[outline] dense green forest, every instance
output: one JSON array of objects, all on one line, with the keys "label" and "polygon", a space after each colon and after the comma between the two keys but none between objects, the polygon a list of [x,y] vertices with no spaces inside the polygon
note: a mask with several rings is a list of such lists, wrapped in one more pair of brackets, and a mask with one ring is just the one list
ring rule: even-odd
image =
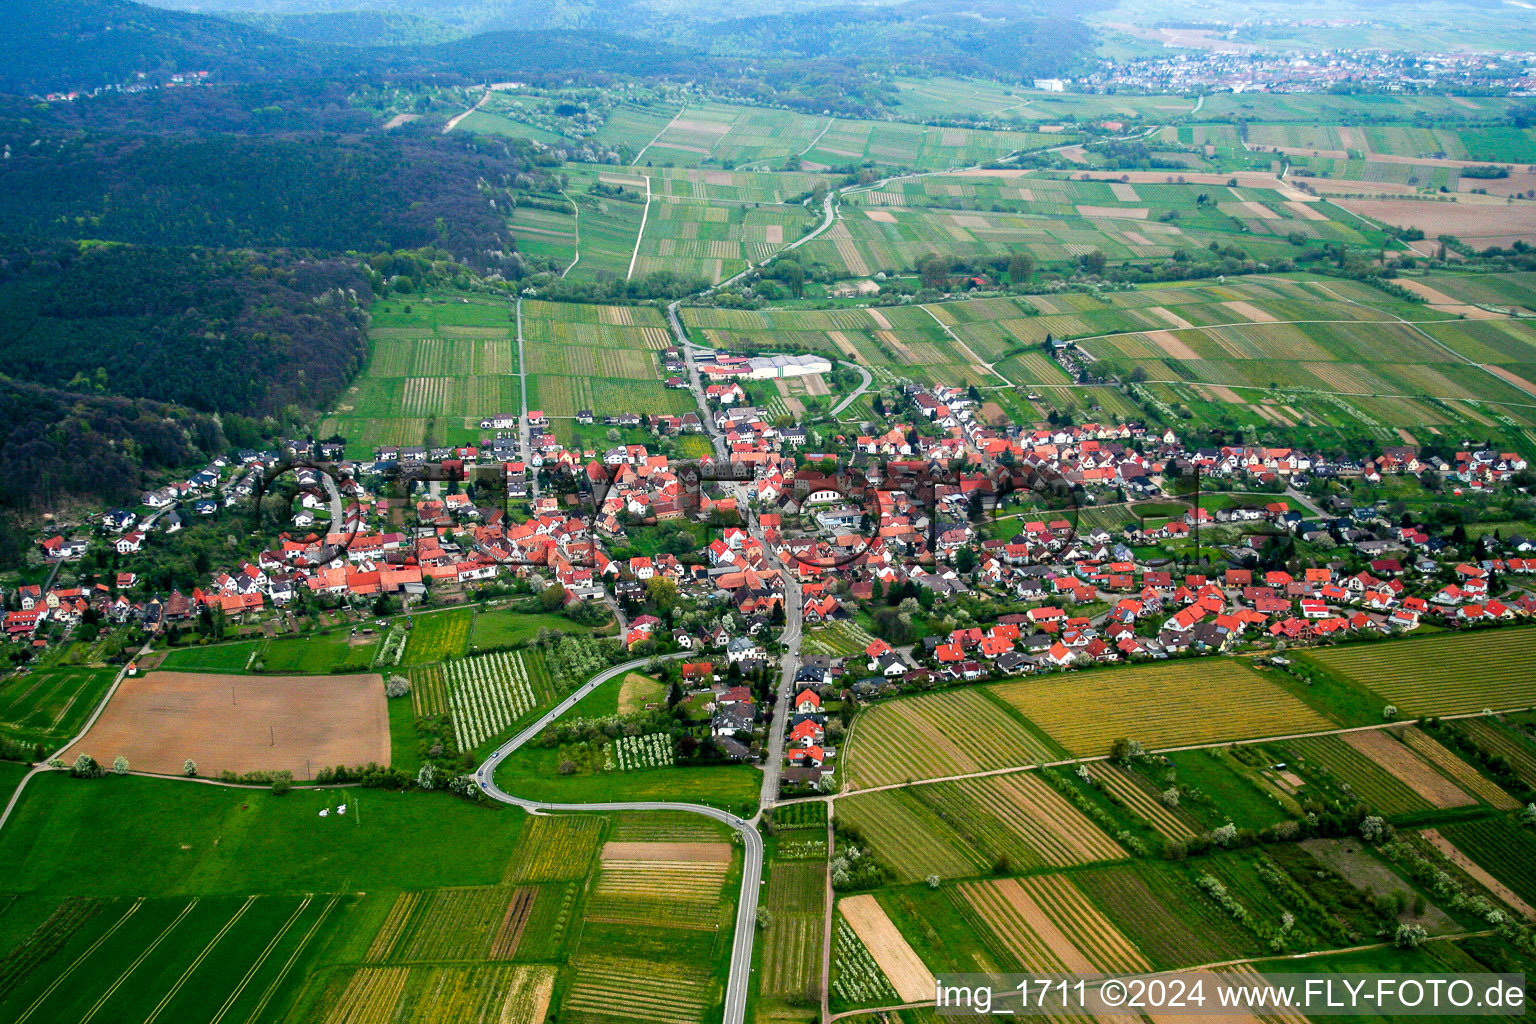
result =
[{"label": "dense green forest", "polygon": [[293,41],[225,20],[147,7],[124,0],[9,0],[0,11],[0,38],[5,38],[4,61],[0,61],[0,91],[25,93],[69,89],[85,89],[129,81],[142,72],[156,80],[173,73],[210,70],[232,79],[289,77],[302,74],[343,73],[355,67],[349,53],[343,49],[293,45]]},{"label": "dense green forest", "polygon": [[372,295],[368,275],[352,261],[310,259],[279,253],[107,245],[11,243],[0,248],[0,320],[7,324],[7,342],[0,350],[0,374],[52,386],[86,389],[180,404],[196,409],[260,417],[282,415],[289,407],[315,411],[332,401],[366,357],[365,306]]},{"label": "dense green forest", "polygon": [[[159,402],[44,386],[0,377],[0,506],[11,509],[50,509],[74,499],[130,502],[158,471],[179,467],[225,450],[229,446],[215,417]],[[11,534],[10,519],[0,522],[0,533]],[[0,565],[10,561],[0,556]]]},{"label": "dense green forest", "polygon": [[65,133],[33,143],[24,128],[0,131],[13,156],[0,167],[0,222],[12,233],[51,237],[96,238],[156,245],[263,246],[370,252],[436,245],[481,268],[491,268],[513,248],[504,213],[513,204],[513,188],[533,186],[559,158],[555,153],[536,156],[524,140],[481,141],[422,130],[360,136],[149,135],[117,133]]}]

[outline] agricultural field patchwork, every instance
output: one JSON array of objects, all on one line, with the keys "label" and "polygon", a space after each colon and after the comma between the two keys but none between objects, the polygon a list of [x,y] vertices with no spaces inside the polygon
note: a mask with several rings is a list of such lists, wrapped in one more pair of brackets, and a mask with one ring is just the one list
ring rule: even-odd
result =
[{"label": "agricultural field patchwork", "polygon": [[486,296],[431,296],[395,297],[373,304],[370,331],[373,355],[321,428],[325,434],[338,433],[348,438],[348,455],[364,458],[378,445],[455,444],[478,440],[480,418],[517,408],[517,358],[510,303]]},{"label": "agricultural field patchwork", "polygon": [[[1483,868],[1528,908],[1536,906],[1536,838],[1529,827],[1522,827],[1507,819],[1485,819],[1475,822],[1461,822],[1440,826],[1438,832],[1456,848]],[[1536,917],[1536,913],[1520,911],[1527,918]]]},{"label": "agricultural field patchwork", "polygon": [[935,778],[1058,760],[1060,750],[1009,712],[1008,708],[980,688],[929,694],[875,705],[858,718],[846,747],[845,784],[849,790],[929,778]]},{"label": "agricultural field patchwork", "polygon": [[960,883],[954,890],[967,913],[980,921],[1012,959],[1012,970],[1028,973],[1132,973],[1150,970],[1150,963],[1131,942],[1097,909],[1066,875],[1041,875],[1023,879]]},{"label": "agricultural field patchwork", "polygon": [[698,409],[689,392],[664,389],[658,353],[674,344],[659,312],[652,308],[593,306],[526,301],[522,305],[525,356],[528,362],[530,407],[542,411],[553,420],[572,420],[580,410],[592,410],[598,417],[619,412],[680,413]]},{"label": "agricultural field patchwork", "polygon": [[[684,107],[634,156],[634,163],[686,167],[710,163],[728,170],[754,168],[817,171],[865,163],[926,170],[976,165],[998,159],[1016,151],[1030,151],[1063,142],[1063,135],[1023,131],[994,131],[934,127],[901,122],[852,120],[706,102]],[[611,141],[629,125],[609,123],[598,135],[599,140]]]},{"label": "agricultural field patchwork", "polygon": [[1326,205],[1299,202],[1294,191],[1184,184],[1128,184],[982,172],[890,181],[878,189],[854,193],[835,230],[805,245],[806,256],[836,269],[840,276],[863,277],[878,271],[909,270],[925,255],[988,256],[1007,251],[1025,251],[1042,263],[1064,263],[1096,250],[1112,261],[1165,258],[1182,249],[1237,245],[1255,258],[1284,259],[1300,247],[1336,242],[1358,245],[1365,241],[1355,226],[1329,216]]},{"label": "agricultural field patchwork", "polygon": [[[934,987],[934,977],[873,895],[863,894],[842,899],[837,906],[841,924],[845,922],[886,980],[903,1002],[912,1002],[931,998]],[[866,982],[874,982],[865,965]],[[856,947],[849,948],[856,953]]]},{"label": "agricultural field patchwork", "polygon": [[1430,304],[1413,307],[1357,284],[1268,280],[1243,283],[1249,294],[1219,302],[1166,303],[1125,310],[1141,321],[1098,332],[1073,331],[1098,365],[1124,379],[1137,375],[1154,394],[1170,402],[1260,427],[1345,427],[1374,434],[1391,444],[1399,427],[1446,432],[1499,430],[1524,442],[1530,399],[1523,384],[1536,370],[1536,331],[1515,320],[1451,320],[1462,307]]},{"label": "agricultural field patchwork", "polygon": [[900,379],[943,385],[1002,385],[1003,379],[983,365],[984,358],[946,330],[941,307],[891,307],[866,309],[745,311],[707,308],[684,309],[684,320],[694,338],[714,348],[823,355],[838,361],[859,363],[872,370],[879,382]]},{"label": "agricultural field patchwork", "polygon": [[749,204],[744,202],[710,203],[668,196],[652,200],[630,276],[639,278],[656,271],[670,271],[716,283],[764,260],[814,226],[816,218],[802,207]]},{"label": "agricultural field patchwork", "polygon": [[1070,866],[1125,857],[1127,852],[1034,772],[1019,773],[911,787],[845,797],[838,801],[838,819],[855,826],[873,854],[902,881],[915,881],[935,874],[942,878],[972,877],[1002,868],[1014,870]]},{"label": "agricultural field patchwork", "polygon": [[770,868],[765,897],[770,919],[762,937],[760,989],[765,997],[795,1003],[809,1003],[815,999],[819,990],[820,954],[827,868],[824,853],[820,858],[801,860],[777,860]]}]

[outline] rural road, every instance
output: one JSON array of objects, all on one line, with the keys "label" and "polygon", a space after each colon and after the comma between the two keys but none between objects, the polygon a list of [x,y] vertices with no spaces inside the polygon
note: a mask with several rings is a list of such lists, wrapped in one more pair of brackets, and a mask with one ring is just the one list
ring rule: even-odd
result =
[{"label": "rural road", "polygon": [[519,420],[519,452],[528,476],[530,497],[536,501],[539,497],[538,472],[531,467],[531,430],[528,422],[529,408],[527,393],[527,373],[521,312],[522,297],[516,300],[515,313],[522,411]]},{"label": "rural road", "polygon": [[856,363],[843,361],[842,365],[848,366],[860,373],[863,379],[861,385],[831,410],[829,415],[834,418],[854,402],[872,386],[873,380],[872,376],[867,369]]},{"label": "rural road", "polygon": [[472,113],[479,109],[488,99],[492,93],[492,89],[488,85],[480,98],[474,105],[451,119],[442,130],[442,134],[448,134],[462,121]]},{"label": "rural road", "polygon": [[[502,790],[494,780],[495,770],[508,756],[539,734],[542,730],[603,683],[646,665],[652,658],[627,661],[597,674],[534,722],[496,749],[475,772],[476,783],[487,796],[535,814],[556,811],[669,811],[698,814],[717,820],[736,830],[743,840],[744,858],[733,945],[725,996],[723,1024],[742,1024],[745,1020],[763,865],[763,841],[754,823],[723,810],[699,804],[652,801],[568,804],[542,802],[517,797]],[[688,652],[660,656],[660,661],[688,657]]]}]

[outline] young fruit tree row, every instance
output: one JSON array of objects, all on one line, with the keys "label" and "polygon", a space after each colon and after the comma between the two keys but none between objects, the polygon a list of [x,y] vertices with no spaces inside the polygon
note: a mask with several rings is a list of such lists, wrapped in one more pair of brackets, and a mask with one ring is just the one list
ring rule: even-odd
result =
[{"label": "young fruit tree row", "polygon": [[461,750],[472,750],[489,738],[507,727],[535,706],[535,697],[521,653],[498,652],[444,663],[444,671],[450,692],[449,705],[457,742]]},{"label": "young fruit tree row", "polygon": [[669,766],[674,763],[673,749],[670,737],[665,734],[655,733],[642,736],[626,736],[613,741],[605,749],[605,770],[629,771]]}]

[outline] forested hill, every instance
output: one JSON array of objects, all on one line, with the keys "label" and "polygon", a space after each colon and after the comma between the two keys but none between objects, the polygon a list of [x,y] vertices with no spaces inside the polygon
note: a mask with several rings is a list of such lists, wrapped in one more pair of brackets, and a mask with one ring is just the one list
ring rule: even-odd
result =
[{"label": "forested hill", "polygon": [[356,64],[345,50],[295,42],[250,27],[207,16],[147,7],[125,0],[8,0],[0,6],[0,92],[26,93],[86,89],[133,81],[142,72],[157,81],[173,73],[209,71],[230,79],[275,78],[304,74],[344,72]]},{"label": "forested hill", "polygon": [[[881,91],[870,86],[902,71],[997,75],[1018,80],[1067,73],[1091,62],[1093,37],[1076,15],[1104,2],[1088,0],[1071,8],[1057,0],[946,5],[928,0],[874,7],[833,7],[732,19],[729,7],[704,20],[661,7],[610,5],[585,11],[578,27],[530,0],[482,19],[484,32],[434,43],[431,23],[416,24],[400,45],[383,45],[391,17],[342,16],[364,46],[315,41],[312,20],[300,39],[278,36],[286,19],[267,19],[273,32],[216,17],[146,6],[126,0],[13,0],[0,6],[0,93],[26,94],[77,91],[137,83],[163,84],[174,74],[208,72],[210,81],[225,84],[304,79],[400,78],[462,84],[509,79],[548,84],[575,79],[593,82],[617,76],[691,83],[756,101],[864,116],[878,112]],[[346,37],[334,27],[326,38]]]},{"label": "forested hill", "polygon": [[47,385],[158,400],[201,410],[254,417],[281,416],[291,408],[312,413],[333,401],[366,356],[365,306],[372,293],[367,273],[350,261],[309,259],[277,253],[62,243],[41,245],[13,242],[0,245],[0,322],[6,323],[6,344],[0,347],[0,374]]},{"label": "forested hill", "polygon": [[[163,403],[77,390],[51,388],[0,376],[0,508],[12,510],[55,509],[74,500],[128,504],[163,471],[176,469],[226,451],[229,444],[216,417]],[[14,565],[29,542],[8,517],[0,518],[0,565]]]},{"label": "forested hill", "polygon": [[268,246],[365,253],[436,246],[481,269],[495,269],[513,248],[505,217],[515,185],[531,183],[559,161],[557,154],[536,155],[524,140],[480,140],[413,129],[374,135],[148,135],[136,133],[52,133],[39,141],[36,126],[0,124],[0,141],[10,146],[11,158],[0,164],[0,225],[13,234],[102,239],[157,245]]}]

